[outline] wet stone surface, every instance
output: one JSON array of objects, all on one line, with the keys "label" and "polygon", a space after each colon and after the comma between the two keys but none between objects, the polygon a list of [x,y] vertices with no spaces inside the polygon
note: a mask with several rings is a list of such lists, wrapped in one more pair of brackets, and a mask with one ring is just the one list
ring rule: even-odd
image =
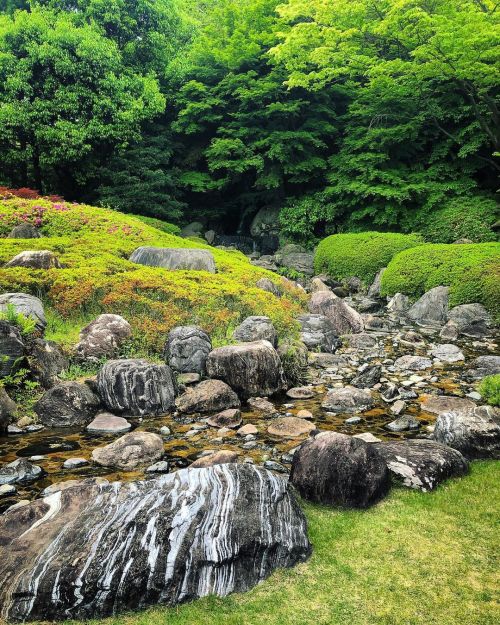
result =
[{"label": "wet stone surface", "polygon": [[[308,437],[308,432],[291,439],[273,435],[272,421],[289,417],[307,418],[316,430],[337,432],[353,435],[369,435],[383,441],[430,437],[437,415],[424,409],[429,397],[444,395],[465,398],[476,406],[484,403],[476,396],[477,382],[464,375],[476,357],[498,354],[497,337],[478,340],[465,337],[454,342],[464,354],[465,362],[447,363],[434,359],[430,368],[423,370],[402,370],[393,364],[399,358],[407,355],[428,358],[433,346],[440,343],[438,331],[419,331],[422,338],[413,345],[402,336],[416,328],[409,326],[401,326],[389,332],[369,332],[369,347],[360,348],[356,342],[344,341],[344,346],[334,355],[310,354],[307,386],[314,396],[293,400],[284,393],[270,399],[276,411],[263,411],[253,402],[241,402],[241,424],[236,427],[214,427],[213,419],[219,412],[185,415],[174,412],[156,417],[129,417],[132,431],[148,431],[162,436],[164,454],[159,462],[167,462],[169,473],[186,467],[205,455],[223,451],[238,453],[238,463],[246,462],[269,467],[281,472],[290,470],[295,449]],[[152,475],[145,465],[126,472],[92,463],[92,451],[116,440],[120,434],[87,431],[85,425],[62,428],[47,428],[0,437],[0,466],[25,457],[43,469],[43,476],[33,483],[16,485],[16,492],[4,494],[0,501],[0,513],[18,501],[36,499],[44,489],[57,482],[102,477],[112,480],[138,480]],[[380,379],[370,390],[374,405],[370,410],[333,413],[321,407],[327,392],[350,385],[368,367],[380,367]],[[400,417],[418,421],[419,428],[392,431],[386,426]],[[79,466],[64,462],[76,457],[89,461]],[[401,413],[391,410],[397,401],[405,403]]]}]

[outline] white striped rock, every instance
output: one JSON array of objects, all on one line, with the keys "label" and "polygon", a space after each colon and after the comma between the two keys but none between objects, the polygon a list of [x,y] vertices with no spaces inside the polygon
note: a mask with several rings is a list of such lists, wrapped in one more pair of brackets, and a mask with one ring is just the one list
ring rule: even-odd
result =
[{"label": "white striped rock", "polygon": [[122,360],[110,360],[103,365],[97,376],[98,391],[101,398],[108,410],[128,415],[156,416],[167,413],[174,405],[177,389],[176,381],[170,368],[166,365],[157,365],[142,359],[124,359]]},{"label": "white striped rock", "polygon": [[495,458],[500,459],[500,411],[490,406],[482,406],[464,410],[453,410],[440,413],[436,422],[433,437],[436,441],[458,450],[469,459],[484,458]]},{"label": "white striped rock", "polygon": [[0,616],[7,620],[45,620],[97,618],[126,610],[159,604],[171,605],[212,594],[221,596],[250,589],[279,567],[289,567],[308,558],[311,549],[307,536],[305,519],[284,478],[263,469],[247,465],[226,464],[202,469],[187,469],[142,482],[117,482],[109,484],[84,484],[57,492],[0,516],[0,544],[2,548],[2,565],[0,569]]},{"label": "white striped rock", "polygon": [[431,440],[421,439],[410,439],[406,440],[376,443],[374,447],[385,460],[388,468],[394,477],[408,487],[426,492],[434,489],[443,481],[449,478],[463,476],[468,472],[469,464],[459,451]]}]

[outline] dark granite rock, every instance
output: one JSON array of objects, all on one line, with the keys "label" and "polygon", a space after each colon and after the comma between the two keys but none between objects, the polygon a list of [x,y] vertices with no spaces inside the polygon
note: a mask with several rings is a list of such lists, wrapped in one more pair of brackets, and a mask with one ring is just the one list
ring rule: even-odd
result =
[{"label": "dark granite rock", "polygon": [[123,611],[161,604],[173,605],[208,595],[222,596],[251,589],[277,568],[289,567],[306,559],[311,552],[304,516],[288,487],[286,479],[260,468],[246,465],[225,464],[205,469],[187,469],[141,482],[93,483],[83,482],[74,487],[59,491],[0,517],[0,543],[2,547],[2,566],[0,570],[0,602],[6,620],[55,620],[99,618]]},{"label": "dark granite rock", "polygon": [[375,450],[374,446],[357,438],[334,432],[323,432],[305,442],[294,455],[290,477],[291,482],[305,499],[327,505],[351,508],[365,508],[375,503],[386,495],[390,487],[390,475],[383,457]]},{"label": "dark granite rock", "polygon": [[14,325],[10,325],[7,321],[0,320],[0,377],[10,376],[19,369],[24,359],[25,353],[25,345],[18,329]]},{"label": "dark granite rock", "polygon": [[328,318],[336,335],[339,336],[345,334],[362,332],[364,328],[363,321],[361,315],[333,293],[320,291],[313,294],[309,303],[309,309],[311,313],[324,315]]},{"label": "dark granite rock", "polygon": [[30,342],[29,349],[28,360],[30,367],[31,373],[39,382],[43,388],[47,389],[60,382],[59,375],[64,371],[68,369],[69,362],[55,342],[42,339],[36,339]]},{"label": "dark granite rock", "polygon": [[373,398],[369,390],[365,389],[360,389],[350,386],[340,388],[335,388],[328,392],[322,403],[322,408],[330,412],[341,413],[349,413],[368,410],[373,407],[374,403]]},{"label": "dark granite rock", "polygon": [[[43,469],[23,458],[19,458],[19,459],[0,467],[0,485],[7,484],[29,484],[41,478],[44,474]],[[0,546],[2,543],[0,539]]]},{"label": "dark granite rock", "polygon": [[468,472],[469,463],[459,451],[431,440],[421,439],[410,439],[406,440],[376,443],[375,447],[385,460],[389,469],[395,478],[401,481],[407,487],[424,491],[434,490],[440,483],[449,478],[463,476]]},{"label": "dark granite rock", "polygon": [[436,422],[433,437],[437,441],[458,450],[466,457],[471,459],[482,458],[500,458],[500,437],[499,412],[491,407],[484,406],[468,410],[444,412],[440,414]]},{"label": "dark granite rock", "polygon": [[202,374],[205,372],[206,362],[208,355],[212,349],[211,341],[208,335],[200,328],[196,326],[179,326],[170,331],[165,347],[164,357],[167,363],[173,370],[182,373],[197,373]]},{"label": "dark granite rock", "polygon": [[371,388],[377,384],[380,380],[382,373],[382,367],[379,365],[374,365],[368,367],[361,372],[356,375],[351,381],[351,385],[360,388]]},{"label": "dark granite rock", "polygon": [[30,224],[26,223],[22,223],[13,227],[8,236],[8,238],[21,239],[36,239],[41,237],[40,229]]},{"label": "dark granite rock", "polygon": [[210,353],[207,360],[207,371],[209,376],[223,380],[243,398],[254,396],[270,396],[284,389],[284,376],[281,361],[276,351],[268,341],[257,341],[238,345],[233,345],[217,348]]},{"label": "dark granite rock", "polygon": [[108,410],[128,415],[158,416],[166,413],[174,407],[177,390],[176,380],[170,368],[166,365],[154,364],[142,359],[124,359],[122,360],[111,360],[105,363],[97,375],[97,382],[99,394]]},{"label": "dark granite rock", "polygon": [[336,334],[332,325],[329,320],[325,315],[315,314],[308,314],[297,317],[301,327],[301,340],[310,350],[327,353],[335,353],[338,348],[341,347],[342,343]]},{"label": "dark granite rock", "polygon": [[3,386],[0,386],[0,433],[6,432],[7,428],[16,415],[17,410],[17,406],[15,402],[11,399],[5,390]]},{"label": "dark granite rock", "polygon": [[236,408],[240,406],[240,401],[236,393],[224,382],[220,380],[205,380],[194,387],[190,387],[181,395],[176,399],[176,407],[181,413],[213,412],[232,408]]},{"label": "dark granite rock", "polygon": [[68,427],[76,425],[83,425],[91,421],[98,410],[100,405],[100,400],[90,389],[86,384],[82,384],[72,381],[67,381],[58,384],[45,392],[41,399],[35,404],[34,409],[38,416],[42,424],[52,427]]},{"label": "dark granite rock", "polygon": [[233,337],[236,341],[245,342],[250,342],[264,340],[269,341],[276,348],[278,341],[278,335],[270,318],[263,316],[249,316],[233,331]]}]

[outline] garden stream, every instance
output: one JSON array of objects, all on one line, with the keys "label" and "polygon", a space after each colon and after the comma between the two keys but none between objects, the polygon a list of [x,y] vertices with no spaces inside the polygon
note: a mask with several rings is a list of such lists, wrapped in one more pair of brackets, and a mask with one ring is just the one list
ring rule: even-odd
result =
[{"label": "garden stream", "polygon": [[[471,339],[455,341],[465,355],[465,361],[449,365],[435,362],[432,369],[415,372],[394,372],[391,364],[395,358],[407,354],[427,356],[431,343],[443,343],[437,335],[425,337],[425,346],[411,347],[398,340],[398,333],[370,333],[379,341],[375,348],[364,350],[344,348],[337,353],[345,357],[345,362],[340,365],[332,364],[313,355],[309,370],[309,383],[315,394],[312,399],[292,400],[285,395],[272,398],[277,413],[270,415],[242,404],[242,425],[252,424],[258,428],[258,434],[253,437],[240,437],[235,430],[222,432],[205,424],[209,415],[166,415],[162,417],[138,419],[128,418],[134,428],[158,433],[163,426],[169,427],[170,435],[163,436],[165,455],[171,471],[187,466],[203,454],[223,449],[238,452],[241,460],[258,464],[273,462],[271,468],[287,472],[291,465],[293,450],[307,437],[288,439],[270,436],[267,429],[275,417],[296,416],[299,411],[308,410],[312,415],[312,421],[319,430],[330,430],[351,434],[370,433],[382,440],[430,435],[436,416],[421,409],[421,404],[427,395],[450,395],[462,397],[475,390],[477,385],[463,380],[463,374],[467,367],[467,362],[480,355],[492,355],[497,347],[494,340],[475,341]],[[22,457],[29,458],[45,470],[45,476],[31,485],[19,485],[15,496],[3,498],[0,504],[0,512],[21,499],[34,499],[47,487],[57,482],[103,476],[110,481],[142,479],[145,474],[143,469],[125,472],[91,463],[78,469],[63,469],[62,463],[73,456],[90,460],[93,450],[116,439],[118,435],[88,433],[83,427],[72,428],[47,428],[34,432],[0,437],[0,464],[7,463]],[[419,430],[392,432],[386,429],[387,424],[397,418],[391,412],[391,406],[383,400],[377,388],[371,390],[376,406],[367,412],[332,414],[320,407],[328,389],[347,385],[363,363],[383,364],[382,382],[391,381],[418,394],[417,398],[409,400],[404,414],[416,417],[420,423]],[[361,416],[361,421],[354,425],[346,425],[345,420],[354,416]]]}]

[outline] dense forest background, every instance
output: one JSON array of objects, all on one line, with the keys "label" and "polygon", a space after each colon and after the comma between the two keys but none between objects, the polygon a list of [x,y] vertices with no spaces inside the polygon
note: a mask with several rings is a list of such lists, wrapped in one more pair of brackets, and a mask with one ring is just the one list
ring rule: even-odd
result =
[{"label": "dense forest background", "polygon": [[[21,187],[181,223],[202,218],[227,233],[242,232],[260,208],[279,209],[283,236],[310,244],[327,233],[351,230],[428,230],[437,240],[446,234],[432,234],[443,215],[484,216],[488,224],[498,219],[495,197],[500,167],[499,43],[500,5],[494,0],[189,0],[3,0],[0,9],[0,185]],[[471,225],[471,239],[490,239],[492,234],[476,233]]]}]

